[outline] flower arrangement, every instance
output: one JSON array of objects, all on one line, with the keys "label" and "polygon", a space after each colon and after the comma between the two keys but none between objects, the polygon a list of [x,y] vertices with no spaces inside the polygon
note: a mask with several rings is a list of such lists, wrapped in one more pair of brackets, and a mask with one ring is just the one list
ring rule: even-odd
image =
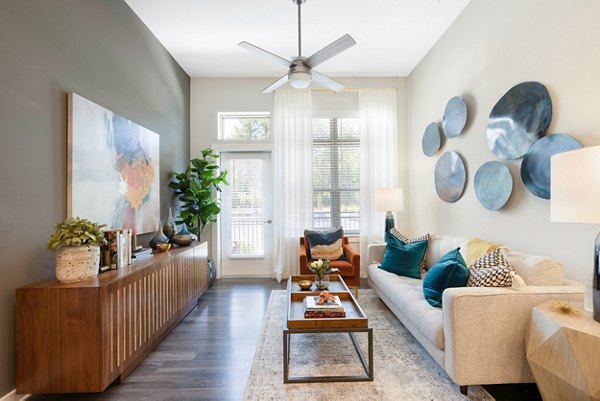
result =
[{"label": "flower arrangement", "polygon": [[317,280],[322,280],[324,275],[329,274],[332,272],[338,271],[338,269],[330,269],[328,260],[319,259],[319,260],[314,261],[309,264],[308,269],[314,273],[315,273]]}]

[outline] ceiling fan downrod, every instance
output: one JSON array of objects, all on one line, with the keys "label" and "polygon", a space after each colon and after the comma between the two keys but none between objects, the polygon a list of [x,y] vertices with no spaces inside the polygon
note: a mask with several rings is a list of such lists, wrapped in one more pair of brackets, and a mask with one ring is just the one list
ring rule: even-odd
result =
[{"label": "ceiling fan downrod", "polygon": [[302,57],[301,44],[301,5],[307,0],[291,0],[297,5],[298,9],[298,57]]}]

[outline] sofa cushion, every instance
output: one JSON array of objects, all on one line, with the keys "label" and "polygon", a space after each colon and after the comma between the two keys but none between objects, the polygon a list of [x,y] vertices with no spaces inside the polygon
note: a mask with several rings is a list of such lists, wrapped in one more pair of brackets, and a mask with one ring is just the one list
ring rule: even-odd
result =
[{"label": "sofa cushion", "polygon": [[405,243],[390,233],[387,236],[386,252],[380,266],[384,270],[399,275],[420,279],[420,267],[425,254],[427,244],[427,240],[411,243]]},{"label": "sofa cushion", "polygon": [[469,268],[469,276],[467,286],[474,287],[508,287],[512,286],[513,279],[511,273],[513,271],[512,267],[504,257],[501,250],[496,248],[476,260]]},{"label": "sofa cushion", "polygon": [[521,276],[525,283],[529,286],[550,286],[563,285],[564,279],[564,266],[560,261],[546,256],[537,256],[515,251],[506,247],[502,247],[502,252],[505,257],[518,275]]},{"label": "sofa cushion", "polygon": [[430,268],[423,281],[423,291],[425,299],[434,307],[442,307],[442,296],[444,289],[452,287],[465,287],[470,273],[460,252],[460,248],[456,248],[445,255],[435,264]]},{"label": "sofa cushion", "polygon": [[377,264],[373,264],[368,267],[368,273],[370,281],[378,288],[389,301],[392,305],[388,305],[393,309],[397,310],[429,341],[436,347],[443,351],[444,348],[443,317],[441,309],[432,307],[424,298],[422,287],[422,280],[397,275],[385,271],[379,268]]},{"label": "sofa cushion", "polygon": [[304,234],[309,246],[309,255],[307,255],[310,260],[322,259],[331,260],[335,260],[339,259],[344,255],[342,245],[343,231],[342,226],[336,229],[322,230],[305,230]]},{"label": "sofa cushion", "polygon": [[461,247],[461,253],[464,259],[468,256],[464,253],[462,248],[474,237],[468,236],[444,236],[432,234],[429,244],[425,262],[426,267],[429,268],[437,262],[441,258],[450,251],[458,247]]},{"label": "sofa cushion", "polygon": [[427,233],[417,237],[411,238],[405,235],[399,231],[395,228],[392,228],[388,234],[393,236],[404,243],[413,243],[418,242],[427,241],[427,246],[423,258],[420,263],[421,273],[425,273],[427,269],[426,266],[425,261],[427,257],[427,254],[429,246],[429,242],[431,238],[431,234]]}]

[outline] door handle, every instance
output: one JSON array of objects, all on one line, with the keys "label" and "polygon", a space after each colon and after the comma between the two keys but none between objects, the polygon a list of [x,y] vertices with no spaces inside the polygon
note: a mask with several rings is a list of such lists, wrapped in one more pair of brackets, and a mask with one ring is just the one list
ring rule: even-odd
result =
[{"label": "door handle", "polygon": [[272,222],[272,220],[270,219],[266,220],[262,222],[266,224],[271,224]]}]

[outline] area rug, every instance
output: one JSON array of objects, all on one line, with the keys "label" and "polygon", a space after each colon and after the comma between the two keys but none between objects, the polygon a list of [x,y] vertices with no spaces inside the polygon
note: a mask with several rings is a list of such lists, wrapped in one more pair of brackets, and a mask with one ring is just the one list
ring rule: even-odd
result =
[{"label": "area rug", "polygon": [[[357,382],[290,384],[283,384],[283,339],[282,334],[285,318],[286,292],[281,290],[272,291],[265,316],[264,324],[245,391],[244,400],[351,400],[355,401],[380,400],[440,401],[467,400],[486,401],[495,399],[480,386],[470,386],[467,397],[460,394],[459,389],[419,343],[398,320],[372,290],[360,290],[359,303],[368,317],[373,330],[374,344],[374,382]],[[364,370],[347,333],[330,333],[326,334],[295,334],[291,336],[290,376],[363,374]],[[368,341],[366,333],[356,333],[361,347],[366,353]]]}]

